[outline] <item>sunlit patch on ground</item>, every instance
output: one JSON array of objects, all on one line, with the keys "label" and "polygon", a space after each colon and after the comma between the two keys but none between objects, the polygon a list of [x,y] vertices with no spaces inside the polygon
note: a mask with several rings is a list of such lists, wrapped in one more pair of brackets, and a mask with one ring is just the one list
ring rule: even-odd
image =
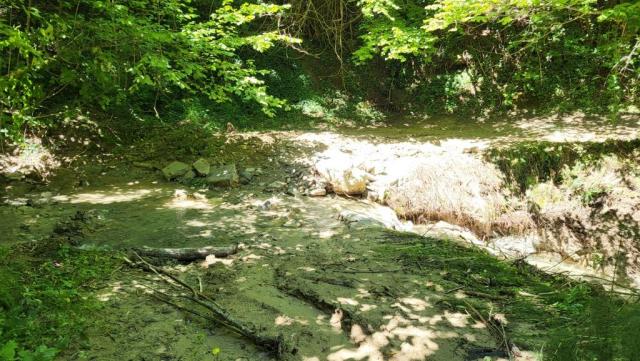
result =
[{"label": "sunlit patch on ground", "polygon": [[72,204],[84,203],[95,204],[110,204],[115,203],[130,202],[143,199],[144,198],[162,192],[162,189],[140,189],[136,190],[117,190],[109,192],[105,191],[99,191],[88,193],[81,193],[69,195],[58,195],[51,198],[58,202],[68,202]]}]

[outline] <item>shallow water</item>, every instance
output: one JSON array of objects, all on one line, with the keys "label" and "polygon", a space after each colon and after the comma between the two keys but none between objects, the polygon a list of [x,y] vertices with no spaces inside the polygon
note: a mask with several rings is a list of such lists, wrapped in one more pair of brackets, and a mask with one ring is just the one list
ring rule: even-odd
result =
[{"label": "shallow water", "polygon": [[[339,219],[344,210],[368,217],[380,216],[382,206],[356,198],[332,196],[312,197],[265,191],[266,185],[275,180],[285,180],[290,170],[275,162],[264,165],[265,174],[248,185],[232,189],[200,189],[164,181],[156,171],[138,169],[128,164],[116,162],[112,172],[89,174],[91,185],[79,187],[75,178],[61,180],[66,186],[27,186],[7,189],[0,205],[0,244],[48,238],[57,225],[68,220],[78,212],[85,215],[77,241],[89,247],[123,248],[144,246],[161,247],[189,247],[226,245],[239,243],[247,246],[237,256],[170,268],[196,284],[200,281],[230,313],[270,334],[283,333],[301,352],[294,358],[306,361],[360,359],[397,356],[397,360],[432,358],[436,360],[467,360],[479,346],[495,347],[492,335],[467,314],[442,306],[438,302],[469,297],[451,285],[444,287],[430,278],[398,271],[399,259],[375,259],[372,245],[389,242],[379,228],[362,228]],[[85,353],[87,359],[146,359],[181,358],[187,360],[207,359],[212,347],[222,347],[222,359],[271,360],[271,356],[235,334],[189,318],[173,309],[160,306],[145,294],[147,286],[158,287],[158,281],[148,275],[127,273],[126,278],[105,286],[96,296],[110,307],[98,316],[109,326],[90,328]],[[600,120],[588,123],[583,119],[503,121],[499,120],[478,123],[452,117],[407,121],[399,120],[386,127],[342,130],[325,138],[313,132],[307,139],[320,139],[325,148],[340,137],[387,143],[433,142],[446,150],[452,147],[458,152],[465,149],[525,140],[542,139],[557,141],[633,137],[638,135],[638,119],[615,124]],[[349,310],[377,327],[342,330],[342,316],[335,309]],[[331,309],[323,309],[304,297],[287,294],[303,286],[321,296]],[[308,160],[317,152],[295,148],[283,161]],[[581,273],[581,267],[555,267],[555,258],[538,259],[540,266]],[[293,133],[279,135],[288,141],[302,137]],[[525,322],[516,326],[544,332]]]}]

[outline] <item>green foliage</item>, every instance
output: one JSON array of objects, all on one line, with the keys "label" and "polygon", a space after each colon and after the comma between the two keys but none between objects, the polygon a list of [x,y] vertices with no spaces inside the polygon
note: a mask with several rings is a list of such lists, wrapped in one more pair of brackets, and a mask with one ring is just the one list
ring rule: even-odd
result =
[{"label": "green foliage", "polygon": [[640,140],[609,140],[604,142],[590,142],[570,144],[561,144],[543,141],[535,142],[522,142],[510,147],[495,148],[488,151],[487,158],[498,167],[506,177],[508,182],[523,192],[531,186],[538,183],[547,181],[560,182],[564,174],[565,167],[572,167],[578,163],[588,165],[600,159],[603,155],[610,154],[626,157],[634,153],[640,144]]},{"label": "green foliage", "polygon": [[262,77],[266,72],[256,68],[253,61],[240,56],[241,49],[251,48],[253,52],[265,52],[277,42],[296,43],[296,39],[281,34],[277,28],[260,32],[250,31],[249,24],[260,18],[276,16],[287,7],[278,5],[245,3],[234,7],[230,0],[224,0],[211,12],[198,10],[198,1],[181,0],[135,1],[29,1],[7,0],[0,8],[0,131],[5,135],[15,136],[27,126],[41,126],[47,115],[41,113],[54,104],[73,102],[88,108],[98,107],[106,111],[118,106],[133,107],[157,115],[162,105],[173,99],[203,95],[217,102],[241,101],[257,103],[265,114],[273,116],[273,110],[284,106],[284,101],[268,94]]},{"label": "green foliage", "polygon": [[89,316],[100,307],[97,301],[89,297],[91,289],[96,283],[108,278],[119,261],[112,257],[95,252],[85,252],[73,250],[64,246],[49,253],[45,256],[34,255],[21,249],[0,249],[0,361],[26,360],[41,361],[53,360],[59,352],[80,336]]},{"label": "green foliage", "polygon": [[[451,112],[463,106],[485,109],[512,109],[533,104],[559,109],[581,107],[603,109],[616,113],[625,105],[638,101],[638,87],[640,79],[640,4],[636,1],[600,3],[593,0],[549,0],[537,1],[503,0],[488,1],[480,0],[461,1],[451,0],[369,0],[360,2],[365,19],[361,25],[362,46],[353,54],[357,62],[366,62],[378,55],[388,61],[402,62],[405,72],[396,82],[426,99],[421,102]],[[469,74],[472,87],[459,88],[452,94],[449,80],[462,72]],[[434,103],[427,100],[435,97],[453,99],[455,103],[448,102]]]}]

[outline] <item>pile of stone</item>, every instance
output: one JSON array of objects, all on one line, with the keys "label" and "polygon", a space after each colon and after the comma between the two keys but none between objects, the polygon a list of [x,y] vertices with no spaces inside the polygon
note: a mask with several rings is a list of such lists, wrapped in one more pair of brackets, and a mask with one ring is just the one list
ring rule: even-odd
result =
[{"label": "pile of stone", "polygon": [[203,180],[207,185],[215,187],[233,187],[237,186],[241,183],[248,183],[254,175],[246,170],[239,173],[235,164],[231,164],[215,166],[211,165],[207,160],[201,158],[191,164],[188,164],[183,162],[177,161],[172,162],[161,170],[165,178],[170,181],[189,182],[193,181],[198,178]]}]

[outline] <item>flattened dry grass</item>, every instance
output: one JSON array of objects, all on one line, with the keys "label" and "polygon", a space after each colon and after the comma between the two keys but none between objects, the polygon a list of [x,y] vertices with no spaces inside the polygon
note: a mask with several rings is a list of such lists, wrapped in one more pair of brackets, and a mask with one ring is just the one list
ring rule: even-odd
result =
[{"label": "flattened dry grass", "polygon": [[394,209],[400,217],[412,220],[416,223],[424,223],[428,221],[444,221],[468,228],[482,236],[489,235],[495,226],[494,221],[508,210],[508,206],[503,185],[502,175],[493,165],[469,155],[455,154],[443,154],[426,158],[416,167],[415,171],[404,178],[388,189],[385,199],[388,205]]}]

